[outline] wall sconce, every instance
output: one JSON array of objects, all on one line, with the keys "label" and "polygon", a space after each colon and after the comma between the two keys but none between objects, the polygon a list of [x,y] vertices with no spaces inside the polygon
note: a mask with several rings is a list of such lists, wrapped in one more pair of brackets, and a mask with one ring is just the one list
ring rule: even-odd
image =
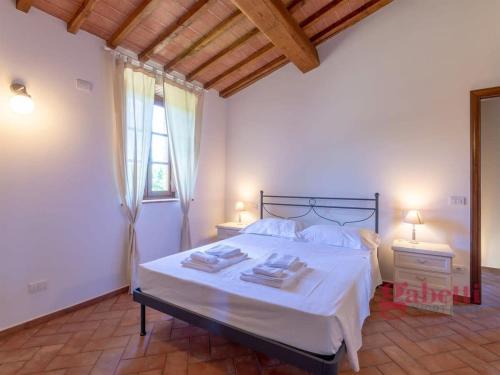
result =
[{"label": "wall sconce", "polygon": [[10,105],[14,112],[21,114],[28,114],[32,112],[34,108],[34,103],[27,91],[25,85],[18,83],[12,83],[10,87],[11,90],[14,95],[10,101]]}]

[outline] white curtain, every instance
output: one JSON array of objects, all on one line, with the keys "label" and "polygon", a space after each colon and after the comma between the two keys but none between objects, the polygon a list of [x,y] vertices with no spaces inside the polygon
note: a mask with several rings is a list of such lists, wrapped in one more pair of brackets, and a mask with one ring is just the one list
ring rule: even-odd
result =
[{"label": "white curtain", "polygon": [[129,222],[128,241],[128,260],[130,289],[131,293],[137,286],[136,272],[139,261],[139,252],[135,227],[139,215],[144,193],[147,172],[151,141],[152,124],[155,89],[155,77],[142,69],[126,63],[120,58],[116,58],[114,65],[114,89],[116,128],[116,134],[118,181],[121,201]]},{"label": "white curtain", "polygon": [[185,250],[191,248],[191,242],[189,218],[189,212],[190,204],[193,198],[196,180],[199,155],[201,130],[201,116],[203,101],[203,90],[190,89],[170,81],[164,81],[164,98],[165,104],[167,129],[169,137],[169,144],[176,185],[176,191],[180,201],[183,218],[180,249]]}]

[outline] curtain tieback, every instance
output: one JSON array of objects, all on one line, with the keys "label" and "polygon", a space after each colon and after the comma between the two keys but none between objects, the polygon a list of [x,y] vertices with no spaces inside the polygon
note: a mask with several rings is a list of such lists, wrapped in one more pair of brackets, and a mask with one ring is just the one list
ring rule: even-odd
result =
[{"label": "curtain tieback", "polygon": [[129,231],[129,233],[132,233],[136,231],[136,225],[135,221],[133,222],[129,222],[129,227],[128,225]]}]

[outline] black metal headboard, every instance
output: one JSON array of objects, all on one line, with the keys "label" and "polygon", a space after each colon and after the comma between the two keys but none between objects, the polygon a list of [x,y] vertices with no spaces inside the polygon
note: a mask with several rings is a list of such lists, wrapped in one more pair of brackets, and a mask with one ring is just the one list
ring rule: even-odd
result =
[{"label": "black metal headboard", "polygon": [[[341,226],[352,223],[358,223],[366,221],[374,217],[374,229],[377,234],[379,231],[379,193],[375,193],[373,198],[330,197],[287,196],[275,195],[265,195],[263,191],[260,191],[260,218],[262,219],[264,215],[264,211],[270,215],[276,217],[291,219],[308,216],[311,212],[322,219],[334,222]],[[317,209],[332,209],[368,211],[370,215],[359,220],[341,221],[327,217],[319,213]],[[269,211],[266,206],[306,207],[307,211],[297,216],[291,216],[283,217]],[[323,202],[334,201],[340,202],[333,204],[323,203]],[[364,208],[358,203],[362,202],[368,206]],[[285,201],[291,199],[295,201],[293,203]],[[265,201],[265,198],[270,198],[270,201]],[[351,205],[346,203],[354,203]]]}]

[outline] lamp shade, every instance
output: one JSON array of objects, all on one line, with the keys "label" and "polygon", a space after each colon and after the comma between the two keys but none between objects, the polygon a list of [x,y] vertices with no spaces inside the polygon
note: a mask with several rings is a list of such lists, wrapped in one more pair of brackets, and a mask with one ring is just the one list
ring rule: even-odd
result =
[{"label": "lamp shade", "polygon": [[424,223],[420,212],[419,210],[409,210],[406,215],[404,219],[405,224],[406,223],[413,224],[422,224]]},{"label": "lamp shade", "polygon": [[245,208],[244,202],[240,201],[237,201],[235,204],[235,210],[238,211],[243,211]]}]

